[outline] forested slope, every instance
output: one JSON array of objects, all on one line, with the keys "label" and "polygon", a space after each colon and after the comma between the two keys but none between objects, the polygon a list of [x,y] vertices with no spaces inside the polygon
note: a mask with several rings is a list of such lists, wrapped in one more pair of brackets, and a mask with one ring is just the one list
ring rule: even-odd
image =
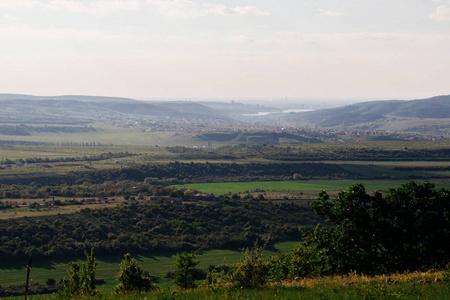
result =
[{"label": "forested slope", "polygon": [[83,209],[80,213],[43,217],[28,217],[0,221],[0,259],[22,258],[28,255],[52,257],[82,255],[85,250],[94,247],[97,255],[133,253],[189,250],[203,247],[210,249],[249,246],[257,239],[285,240],[301,238],[297,227],[317,224],[321,220],[308,209],[292,203],[273,203],[269,201],[228,201],[191,204],[169,204],[159,201],[125,204],[115,208],[104,208],[99,210]]}]

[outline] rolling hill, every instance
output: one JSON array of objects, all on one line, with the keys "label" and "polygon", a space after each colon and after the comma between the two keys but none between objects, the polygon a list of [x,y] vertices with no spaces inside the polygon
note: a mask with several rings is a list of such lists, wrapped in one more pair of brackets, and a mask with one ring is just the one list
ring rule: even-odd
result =
[{"label": "rolling hill", "polygon": [[327,128],[331,127],[345,129],[354,129],[393,130],[400,129],[404,132],[417,127],[428,126],[438,126],[448,131],[448,126],[450,123],[450,95],[445,95],[424,99],[405,101],[397,100],[364,102],[337,108],[319,110],[301,113],[291,113],[284,118],[285,121],[296,124],[311,124],[320,127]]},{"label": "rolling hill", "polygon": [[26,100],[73,100],[87,102],[102,102],[100,103],[109,102],[107,103],[116,102],[124,102],[128,103],[139,102],[133,99],[120,97],[113,97],[95,96],[73,95],[51,96],[37,96],[21,94],[10,94],[4,93],[0,95],[0,101]]},{"label": "rolling hill", "polygon": [[37,123],[42,124],[79,123],[74,120],[80,120],[80,124],[98,120],[98,116],[106,117],[147,116],[162,118],[182,118],[188,120],[219,120],[231,123],[246,113],[256,113],[265,108],[259,105],[251,105],[239,103],[200,102],[184,101],[155,101],[149,102],[136,100],[128,98],[72,95],[60,96],[36,96],[20,94],[0,94],[0,118],[5,123]]}]

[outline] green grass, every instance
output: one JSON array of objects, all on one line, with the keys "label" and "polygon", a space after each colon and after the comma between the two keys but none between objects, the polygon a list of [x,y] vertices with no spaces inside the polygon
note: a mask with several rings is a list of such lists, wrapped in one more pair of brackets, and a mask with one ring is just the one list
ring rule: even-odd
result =
[{"label": "green grass", "polygon": [[156,146],[154,145],[164,146],[183,145],[187,146],[200,145],[205,142],[200,142],[192,138],[192,134],[184,133],[183,134],[172,132],[143,132],[142,129],[132,128],[120,128],[102,124],[92,124],[98,130],[94,132],[64,133],[50,133],[46,132],[42,133],[36,133],[36,132],[29,136],[22,136],[0,135],[0,140],[9,140],[54,143],[61,143],[72,142],[76,143],[91,142],[99,142],[105,144],[137,146]]},{"label": "green grass", "polygon": [[[163,147],[128,146],[112,146],[90,147],[83,147],[73,146],[69,147],[63,146],[0,146],[0,159],[8,159],[13,160],[31,158],[49,158],[72,157],[79,157],[97,155],[104,153],[112,153],[127,152],[136,154],[147,155],[153,158],[175,156],[170,153]],[[130,159],[133,157],[127,157]]]},{"label": "green grass", "polygon": [[[169,252],[167,253],[162,253],[134,256],[145,271],[148,271],[150,275],[160,277],[159,285],[163,287],[172,287],[171,279],[164,278],[168,271],[175,271],[174,262],[174,255],[177,253]],[[53,278],[57,280],[67,276],[68,262],[74,260],[78,260],[76,258],[54,259],[39,259],[37,258],[33,260],[33,267],[31,271],[31,278],[34,282],[38,282],[44,285],[48,278]],[[117,282],[115,277],[119,270],[119,265],[124,256],[117,255],[104,256],[97,257],[97,279],[104,279],[106,284],[97,287],[102,291],[109,291]],[[199,269],[206,269],[210,265],[218,265],[224,262],[229,263],[234,263],[238,262],[242,254],[241,250],[237,249],[226,249],[222,250],[211,250],[205,251],[197,257],[200,260]],[[27,261],[21,262],[2,262],[0,265],[0,285],[5,286],[11,284],[16,285],[24,283],[26,275],[26,267]],[[267,256],[275,255],[278,251],[285,252],[295,247],[298,242],[280,242],[268,247],[264,253]],[[80,258],[79,261],[84,261],[84,258]]]},{"label": "green grass", "polygon": [[[386,191],[390,188],[397,187],[409,181],[410,180],[304,180],[300,181],[285,181],[235,182],[213,183],[205,183],[193,184],[177,185],[177,187],[181,187],[198,190],[204,193],[213,193],[217,195],[223,195],[229,193],[242,193],[255,191],[256,189],[268,191],[320,191],[324,190],[331,191],[348,190],[349,186],[358,183],[364,183],[366,190]],[[448,185],[444,185],[443,187],[448,187]]]},{"label": "green grass", "polygon": [[[304,278],[292,281],[272,283],[264,287],[252,289],[237,289],[225,286],[217,287],[200,287],[193,290],[181,291],[170,288],[165,288],[147,293],[135,293],[123,295],[116,295],[109,293],[102,293],[95,299],[155,299],[171,299],[175,300],[182,299],[255,299],[268,300],[276,299],[280,300],[303,299],[346,299],[350,300],[371,299],[435,299],[442,300],[450,298],[450,284],[446,282],[434,282],[434,278],[443,278],[442,272],[430,272],[424,273],[415,272],[403,274],[390,274],[391,282],[386,282],[386,275],[370,277],[351,274],[344,276],[333,276],[321,278]],[[32,299],[50,299],[52,296],[33,296]],[[428,279],[431,283],[425,284],[418,283],[422,279]]]}]

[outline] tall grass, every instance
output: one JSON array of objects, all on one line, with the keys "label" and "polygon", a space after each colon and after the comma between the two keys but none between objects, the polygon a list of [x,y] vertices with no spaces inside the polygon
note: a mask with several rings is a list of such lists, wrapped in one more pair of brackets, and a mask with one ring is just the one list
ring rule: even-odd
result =
[{"label": "tall grass", "polygon": [[[141,299],[154,300],[171,299],[175,300],[182,299],[256,299],[267,300],[276,299],[280,300],[303,299],[347,299],[351,300],[370,299],[450,299],[450,284],[443,281],[435,282],[436,278],[441,279],[443,275],[441,272],[413,273],[398,274],[370,277],[353,274],[345,276],[334,276],[319,278],[302,279],[286,282],[279,282],[270,284],[264,287],[251,289],[239,289],[228,287],[213,288],[202,286],[193,290],[181,291],[167,288],[147,293],[134,293],[122,295],[116,295],[109,293],[100,294],[96,299],[123,299],[127,300]],[[31,299],[51,299],[55,296],[35,296]]]}]

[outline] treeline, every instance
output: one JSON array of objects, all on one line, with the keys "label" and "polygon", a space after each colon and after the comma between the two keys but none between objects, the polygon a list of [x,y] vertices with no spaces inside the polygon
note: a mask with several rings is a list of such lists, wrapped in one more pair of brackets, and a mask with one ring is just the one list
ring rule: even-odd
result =
[{"label": "treeline", "polygon": [[207,181],[243,181],[281,179],[291,179],[295,173],[301,178],[340,178],[349,175],[341,166],[321,163],[293,163],[289,164],[283,163],[267,163],[269,164],[257,163],[240,164],[234,163],[188,163],[172,162],[165,165],[150,165],[142,166],[139,170],[144,173],[146,177],[157,178],[175,178],[178,180],[195,180],[196,182]]},{"label": "treeline", "polygon": [[76,126],[31,126],[23,124],[17,125],[8,125],[4,124],[0,126],[0,134],[6,135],[27,136],[31,135],[34,132],[57,133],[78,133],[94,132],[97,130],[90,126],[82,126],[84,127]]},{"label": "treeline", "polygon": [[290,161],[345,160],[350,161],[354,160],[365,161],[413,161],[417,160],[432,161],[446,161],[450,160],[450,148],[424,149],[412,149],[406,148],[394,150],[389,150],[378,148],[351,147],[345,148],[336,147],[311,149],[312,148],[293,146],[280,147],[269,145],[242,145],[233,146],[226,146],[215,149],[195,149],[184,147],[171,147],[167,148],[170,152],[180,154],[182,158],[225,159],[260,158],[271,160]]},{"label": "treeline", "polygon": [[[20,183],[11,183],[6,179],[2,179],[4,183],[0,185],[0,199],[37,198],[47,198],[51,196],[70,197],[97,197],[134,196],[138,197],[154,195],[169,195],[171,190],[162,186],[192,182],[212,182],[266,180],[283,180],[317,178],[342,178],[350,174],[338,165],[318,163],[272,164],[201,163],[187,163],[173,162],[168,164],[144,165],[139,168],[135,168],[81,172],[42,177],[28,178],[29,183],[24,179],[20,179]],[[130,156],[135,154],[127,153],[104,153],[100,155],[80,158],[84,161],[100,160]],[[31,158],[24,161],[29,163],[48,162],[43,158]],[[60,158],[70,162],[78,158]],[[19,181],[14,177],[13,182]]]},{"label": "treeline", "polygon": [[[123,181],[110,181],[99,184],[65,185],[42,185],[35,183],[27,185],[19,184],[15,184],[9,185],[5,184],[1,185],[0,192],[0,199],[28,199],[41,198],[46,199],[54,196],[59,197],[72,198],[95,197],[109,197],[122,196],[127,197],[134,196],[141,199],[145,196],[167,196],[171,194],[173,190],[167,187],[159,185],[151,185],[143,182]],[[0,205],[5,204],[0,202]]]},{"label": "treeline", "polygon": [[31,254],[35,257],[72,257],[82,255],[84,250],[94,248],[98,255],[132,253],[172,251],[185,251],[199,248],[212,249],[249,246],[257,239],[291,240],[300,239],[298,225],[309,226],[319,223],[321,219],[316,216],[308,209],[292,203],[277,203],[253,199],[248,201],[235,201],[229,200],[197,204],[169,204],[158,201],[123,204],[118,207],[93,210],[87,208],[78,213],[43,217],[28,217],[0,221],[0,259],[7,259],[23,258]]},{"label": "treeline", "polygon": [[9,140],[0,140],[0,145],[15,146],[50,146],[54,145],[52,143],[42,142],[25,141]]},{"label": "treeline", "polygon": [[34,182],[38,184],[57,185],[65,184],[69,185],[78,184],[100,184],[110,181],[118,181],[128,180],[160,185],[169,185],[196,182],[250,181],[289,180],[295,176],[296,179],[307,179],[318,178],[323,179],[348,178],[353,175],[338,165],[319,163],[274,163],[262,164],[252,163],[248,164],[226,163],[188,163],[173,162],[166,164],[151,164],[135,167],[105,170],[94,170],[52,175],[47,174],[34,176],[8,177],[2,177],[2,182],[6,184],[14,184],[18,182],[25,184],[30,184]]},{"label": "treeline", "polygon": [[114,145],[110,143],[104,143],[92,141],[93,142],[38,142],[30,141],[10,140],[0,140],[0,145],[13,146],[59,146],[72,147],[70,146],[77,147],[109,147]]},{"label": "treeline", "polygon": [[108,153],[104,153],[97,155],[88,155],[90,156],[85,155],[81,157],[58,157],[60,158],[38,157],[28,158],[16,160],[5,159],[1,162],[4,164],[13,164],[19,161],[26,163],[43,163],[66,162],[88,162],[105,160],[110,159],[116,159],[126,157],[130,157],[138,155],[127,152],[119,152],[115,153],[109,152]]},{"label": "treeline", "polygon": [[52,143],[53,146],[76,147],[111,147],[114,145],[111,143],[106,143],[98,142],[92,141],[94,142],[60,142]]},{"label": "treeline", "polygon": [[450,167],[438,166],[440,167],[433,167],[427,166],[425,167],[394,167],[393,170],[400,171],[450,171]]}]

